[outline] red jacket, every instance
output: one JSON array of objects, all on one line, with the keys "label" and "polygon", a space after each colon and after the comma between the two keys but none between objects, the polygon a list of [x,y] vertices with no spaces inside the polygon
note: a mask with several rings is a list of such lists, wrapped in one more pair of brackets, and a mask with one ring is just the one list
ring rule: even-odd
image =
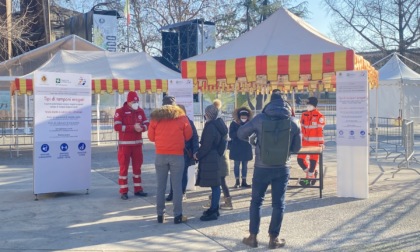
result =
[{"label": "red jacket", "polygon": [[182,109],[175,105],[166,105],[154,110],[151,114],[151,120],[148,132],[148,137],[150,141],[155,142],[156,154],[179,155],[184,155],[185,142],[189,140],[192,136],[192,128],[187,117]]},{"label": "red jacket", "polygon": [[323,128],[325,124],[325,118],[323,114],[316,109],[311,111],[307,111],[302,113],[300,123],[301,123],[302,139],[302,144],[307,145],[317,146],[324,143],[323,132]]},{"label": "red jacket", "polygon": [[[116,110],[114,118],[114,130],[119,133],[119,145],[137,145],[142,144],[142,133],[147,130],[149,126],[149,122],[145,114],[143,109],[139,108],[137,110],[133,110],[125,101],[124,106]],[[143,131],[139,132],[136,131],[134,126],[138,122],[142,127]]]}]

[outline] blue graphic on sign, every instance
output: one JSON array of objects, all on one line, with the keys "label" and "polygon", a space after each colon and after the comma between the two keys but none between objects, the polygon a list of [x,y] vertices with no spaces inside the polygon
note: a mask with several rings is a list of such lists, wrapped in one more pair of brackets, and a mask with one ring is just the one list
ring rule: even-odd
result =
[{"label": "blue graphic on sign", "polygon": [[364,136],[366,133],[366,132],[362,130],[361,132],[360,130],[360,135]]},{"label": "blue graphic on sign", "polygon": [[62,143],[60,147],[61,151],[67,151],[68,149],[68,145],[65,143],[63,143],[63,145]]},{"label": "blue graphic on sign", "polygon": [[354,136],[352,135],[354,135],[354,131],[352,129],[350,132],[350,135]]},{"label": "blue graphic on sign", "polygon": [[41,151],[44,152],[44,153],[49,151],[49,145],[47,144],[43,144],[41,147]]},{"label": "blue graphic on sign", "polygon": [[83,143],[79,143],[78,148],[78,149],[82,151],[86,149],[86,144],[82,142]]},{"label": "blue graphic on sign", "polygon": [[341,135],[345,134],[344,133],[343,130],[340,130],[339,133]]}]

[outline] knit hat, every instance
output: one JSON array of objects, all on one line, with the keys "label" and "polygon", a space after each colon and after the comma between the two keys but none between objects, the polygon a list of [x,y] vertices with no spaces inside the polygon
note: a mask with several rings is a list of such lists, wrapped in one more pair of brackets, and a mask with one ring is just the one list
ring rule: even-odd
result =
[{"label": "knit hat", "polygon": [[208,121],[215,120],[218,116],[219,111],[213,104],[208,106],[205,109],[205,114],[206,118]]},{"label": "knit hat", "polygon": [[136,92],[132,91],[130,91],[127,96],[127,103],[135,101],[136,102],[140,101],[139,100],[139,98]]},{"label": "knit hat", "polygon": [[167,96],[164,97],[162,101],[162,105],[176,105],[175,97],[167,95]]},{"label": "knit hat", "polygon": [[283,100],[282,96],[282,92],[278,89],[274,89],[273,91],[272,89],[271,101],[275,100],[279,100],[279,99]]},{"label": "knit hat", "polygon": [[314,105],[312,106],[317,107],[318,101],[319,100],[315,97],[309,97],[308,100],[307,104]]}]

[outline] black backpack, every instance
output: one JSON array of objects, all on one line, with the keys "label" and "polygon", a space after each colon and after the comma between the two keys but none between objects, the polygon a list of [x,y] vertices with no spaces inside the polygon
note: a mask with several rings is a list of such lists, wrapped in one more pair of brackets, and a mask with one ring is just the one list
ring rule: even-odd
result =
[{"label": "black backpack", "polygon": [[262,135],[259,141],[260,145],[261,159],[264,164],[269,165],[284,165],[287,161],[289,157],[290,147],[291,122],[290,118],[288,119],[283,119],[275,120],[267,115],[267,119],[264,119],[262,123]]}]

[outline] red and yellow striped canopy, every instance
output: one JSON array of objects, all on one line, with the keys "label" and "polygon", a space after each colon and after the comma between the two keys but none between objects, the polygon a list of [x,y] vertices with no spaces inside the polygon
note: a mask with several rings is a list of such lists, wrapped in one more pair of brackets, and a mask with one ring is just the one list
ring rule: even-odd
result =
[{"label": "red and yellow striped canopy", "polygon": [[327,53],[294,55],[259,56],[222,60],[196,61],[181,61],[182,78],[193,78],[194,86],[194,92],[201,91],[218,92],[231,91],[246,92],[268,92],[273,89],[278,88],[288,92],[293,88],[300,90],[305,89],[335,91],[335,72],[339,71],[356,70],[367,70],[370,88],[375,88],[378,84],[378,72],[362,57],[355,54],[353,50]]},{"label": "red and yellow striped canopy", "polygon": [[[160,79],[148,80],[137,80],[115,79],[93,79],[91,84],[93,93],[98,94],[105,92],[111,94],[115,91],[119,93],[123,93],[126,91],[136,91],[142,93],[156,93],[167,92],[168,86],[168,81]],[[11,86],[11,94],[25,94],[32,95],[33,91],[33,79],[21,79],[17,78]]]}]

